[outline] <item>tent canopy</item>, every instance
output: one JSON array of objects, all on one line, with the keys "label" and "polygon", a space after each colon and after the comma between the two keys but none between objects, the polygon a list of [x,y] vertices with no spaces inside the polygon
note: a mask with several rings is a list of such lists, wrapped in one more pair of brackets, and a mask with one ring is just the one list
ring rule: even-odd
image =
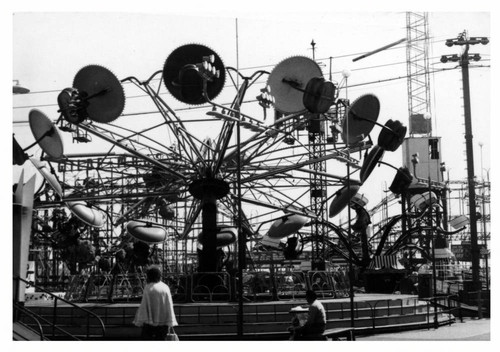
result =
[{"label": "tent canopy", "polygon": [[435,248],[434,251],[434,257],[437,259],[450,259],[455,257],[455,256],[451,251],[450,249],[446,248]]},{"label": "tent canopy", "polygon": [[380,256],[373,256],[371,261],[368,267],[368,269],[373,269],[377,270],[385,268],[388,269],[404,269],[404,268],[400,263],[396,255],[382,255]]}]

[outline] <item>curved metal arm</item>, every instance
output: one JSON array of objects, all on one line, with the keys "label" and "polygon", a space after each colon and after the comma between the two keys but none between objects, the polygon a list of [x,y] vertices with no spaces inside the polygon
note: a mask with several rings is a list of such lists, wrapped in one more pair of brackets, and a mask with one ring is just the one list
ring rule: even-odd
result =
[{"label": "curved metal arm", "polygon": [[148,79],[142,82],[140,80],[133,76],[130,76],[125,78],[120,81],[121,82],[129,81],[134,82],[139,85],[144,85],[149,84],[150,81],[157,75],[163,73],[163,71],[161,70],[157,70],[159,71],[154,72]]},{"label": "curved metal arm", "polygon": [[51,128],[44,133],[33,143],[27,147],[21,150],[24,152],[28,150],[34,146],[46,137],[49,136],[49,137],[53,135],[55,131],[55,129],[54,124]]},{"label": "curved metal arm", "polygon": [[355,119],[362,120],[364,121],[373,123],[373,124],[378,126],[389,131],[396,136],[399,137],[399,135],[394,131],[388,127],[377,122],[363,117],[356,114],[356,112],[351,108],[349,108],[349,110],[352,114],[354,118]]},{"label": "curved metal arm", "polygon": [[382,164],[390,167],[396,170],[397,171],[399,171],[399,169],[392,165],[383,161],[380,160],[376,163],[381,164]]},{"label": "curved metal arm", "polygon": [[258,73],[260,75],[265,74],[270,74],[268,71],[262,70],[257,71],[249,77],[246,77],[243,75],[235,68],[229,66],[225,68],[229,71],[230,70],[236,72],[242,79],[246,80],[250,80],[254,78]]},{"label": "curved metal arm", "polygon": [[311,225],[313,223],[321,224],[324,225],[328,227],[336,233],[340,241],[345,247],[349,253],[350,253],[355,264],[361,264],[361,262],[351,247],[349,241],[344,235],[342,232],[345,231],[340,227],[330,222],[322,220],[317,220],[315,221],[311,221]]},{"label": "curved metal arm", "polygon": [[123,83],[128,81],[134,83],[138,85],[142,85],[143,83],[137,79],[137,78],[133,76],[130,76],[125,78],[119,81],[122,83]]},{"label": "curved metal arm", "polygon": [[[292,88],[302,92],[310,94],[306,89],[302,88],[299,87],[299,83],[294,81],[288,80],[284,78],[283,80],[282,78],[282,82],[289,85]],[[315,93],[314,96],[321,98],[330,99],[331,97],[320,94],[316,95]]]}]

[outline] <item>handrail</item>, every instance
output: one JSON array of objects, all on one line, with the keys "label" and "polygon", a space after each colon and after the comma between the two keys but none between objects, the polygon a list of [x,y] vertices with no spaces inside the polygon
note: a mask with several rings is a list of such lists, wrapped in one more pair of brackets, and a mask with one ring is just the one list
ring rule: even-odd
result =
[{"label": "handrail", "polygon": [[[428,322],[429,326],[431,325],[430,320],[430,306],[432,305],[436,311],[438,307],[442,309],[442,313],[445,313],[449,315],[453,314],[452,311],[456,309],[458,310],[458,316],[461,322],[463,322],[462,308],[458,295],[452,294],[454,295],[448,295],[436,296],[420,299],[427,303],[427,308]],[[433,324],[436,329],[438,325],[435,315]],[[452,306],[451,303],[452,300],[456,302],[456,305]],[[437,314],[433,310],[432,314]]]},{"label": "handrail", "polygon": [[[429,301],[434,301],[435,306],[445,309],[444,312],[450,314],[452,310],[457,309],[458,309],[458,313],[460,321],[463,322],[462,310],[460,301],[458,295],[445,295],[443,296],[439,296],[431,297],[430,296]],[[451,304],[452,298],[456,303],[456,305],[452,307]]]},{"label": "handrail", "polygon": [[[36,314],[21,306],[16,304],[14,304],[14,309],[16,309],[24,313],[28,316],[34,320],[37,325],[38,331],[40,338],[40,340],[44,340],[45,339],[42,326],[40,322],[37,318]],[[24,325],[27,325],[23,323],[21,323]],[[17,319],[16,322],[19,322]]]},{"label": "handrail", "polygon": [[[217,288],[223,287],[227,289],[227,292],[221,293],[227,297],[228,301],[231,296],[231,291],[230,278],[229,274],[222,272],[199,272],[192,275],[191,280],[191,300],[196,301],[196,297],[200,295],[199,293],[195,292],[196,288],[201,288],[207,291],[201,293],[202,297],[203,294],[208,295],[209,302],[213,302],[215,296],[222,294],[214,291]],[[218,282],[212,282],[208,285],[204,285],[204,280],[208,280],[209,282],[215,278]]]},{"label": "handrail", "polygon": [[[143,286],[140,282],[145,280],[145,276],[139,273],[121,274],[116,275],[99,273],[84,276],[82,275],[72,275],[73,280],[78,283],[74,285],[70,284],[65,296],[65,299],[84,301],[91,300],[109,300],[126,298],[128,300],[132,298],[140,298]],[[302,297],[307,289],[313,289],[313,285],[311,282],[311,277],[318,274],[322,275],[328,285],[319,289],[315,287],[314,288],[323,299],[328,296],[339,297],[348,297],[348,289],[347,278],[341,273],[326,271],[314,271],[310,270],[306,272],[300,271],[291,271],[290,273],[277,271],[273,272],[268,283],[269,289],[268,300],[278,300],[282,298],[279,293],[283,292],[282,288],[286,288],[286,284],[280,281],[285,275],[291,275],[298,279],[303,287],[300,291]],[[167,275],[186,279],[185,286],[180,285],[184,290],[180,301],[184,302],[191,298],[188,293],[192,291],[192,287],[187,282],[193,283],[192,277],[201,273],[189,274],[176,274],[170,273]],[[235,277],[230,275],[227,284],[230,297],[236,293],[234,287]],[[293,297],[297,297],[297,291],[292,288],[289,293]],[[250,295],[245,298],[256,300],[255,296]],[[260,271],[247,271],[248,274],[258,273]],[[214,272],[214,274],[222,274],[227,275],[227,272]],[[261,295],[260,300],[265,299]],[[170,285],[166,279],[164,281]],[[102,292],[107,292],[104,296]],[[300,278],[297,274],[300,273]]]},{"label": "handrail", "polygon": [[[77,340],[79,341],[80,339],[69,332],[55,325],[54,322],[51,322],[43,317],[33,312],[32,312],[25,308],[22,309],[24,312],[32,315],[32,317],[37,317],[37,322],[40,326],[40,328],[42,328],[42,332],[43,334],[43,329],[41,326],[38,320],[39,319],[52,327],[52,336],[55,336],[55,330],[62,333],[67,336],[71,337],[73,340]],[[14,306],[18,309],[22,308],[21,307],[21,306],[15,304]]]},{"label": "handrail", "polygon": [[[375,318],[376,314],[375,311],[375,307],[368,301],[364,303],[367,304],[369,306],[371,315],[372,323],[372,328],[375,329],[376,327],[376,322],[375,324],[376,319]],[[358,308],[356,304],[356,313]],[[374,303],[378,303],[378,301]]]},{"label": "handrail", "polygon": [[86,337],[88,338],[90,334],[90,316],[96,318],[100,325],[102,332],[102,337],[106,336],[105,335],[105,326],[102,320],[98,315],[91,311],[75,304],[48,291],[34,284],[34,282],[26,280],[20,277],[14,277],[14,281],[15,280],[21,281],[32,286],[36,289],[42,291],[50,296],[54,299],[53,328],[57,328],[55,323],[57,314],[56,315],[57,301],[59,300],[87,314],[87,333]]},{"label": "handrail", "polygon": [[[399,309],[401,314],[403,314],[404,308],[403,299],[398,298],[396,299],[383,299],[372,301],[368,301],[362,302],[364,306],[360,307],[356,301],[354,307],[355,318],[359,318],[360,315],[359,310],[368,308],[370,313],[371,324],[373,329],[377,329],[377,311],[382,310],[386,312],[387,316],[390,316],[391,309]],[[344,309],[342,301],[340,305],[341,320],[345,319],[344,314]],[[418,300],[414,300],[413,307],[413,314],[417,314],[416,305]],[[427,306],[427,318],[429,318],[430,311],[429,308],[430,302],[426,300]],[[384,304],[385,303],[388,305],[385,307],[376,307],[380,304]],[[391,305],[390,302],[398,302],[398,305]]]}]

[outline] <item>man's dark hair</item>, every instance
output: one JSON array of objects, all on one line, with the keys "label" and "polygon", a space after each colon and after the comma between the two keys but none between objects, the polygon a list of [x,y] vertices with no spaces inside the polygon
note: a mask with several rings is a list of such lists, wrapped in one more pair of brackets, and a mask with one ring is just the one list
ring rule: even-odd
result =
[{"label": "man's dark hair", "polygon": [[315,291],[311,290],[307,290],[306,293],[306,299],[309,300],[313,301],[317,299],[317,295]]},{"label": "man's dark hair", "polygon": [[157,266],[151,266],[147,269],[146,274],[146,278],[148,283],[158,282],[161,280],[162,274],[162,273],[159,267]]}]

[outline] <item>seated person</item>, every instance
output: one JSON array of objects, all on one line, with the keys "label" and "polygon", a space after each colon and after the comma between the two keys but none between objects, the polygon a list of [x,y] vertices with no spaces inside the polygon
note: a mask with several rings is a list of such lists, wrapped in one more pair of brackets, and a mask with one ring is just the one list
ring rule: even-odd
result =
[{"label": "seated person", "polygon": [[324,308],[322,304],[317,300],[317,296],[315,292],[311,290],[306,290],[306,299],[309,305],[308,318],[304,325],[299,327],[293,328],[294,340],[323,340],[322,334],[325,330],[326,326],[326,313]]}]

